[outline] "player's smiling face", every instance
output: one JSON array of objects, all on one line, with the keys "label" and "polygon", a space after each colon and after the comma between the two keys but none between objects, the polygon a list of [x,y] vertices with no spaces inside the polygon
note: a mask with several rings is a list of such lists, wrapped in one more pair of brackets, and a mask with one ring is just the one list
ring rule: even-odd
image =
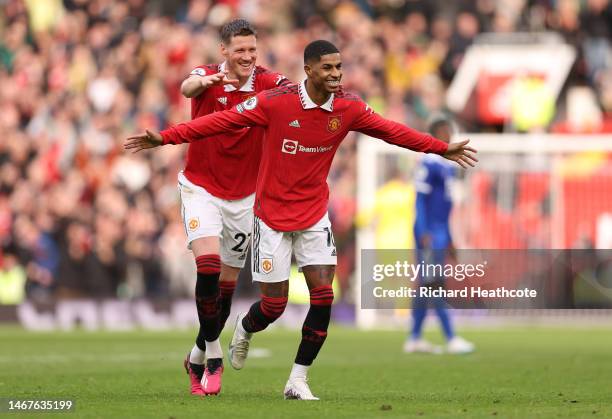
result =
[{"label": "player's smiling face", "polygon": [[340,53],[334,53],[332,54],[322,55],[319,62],[314,62],[306,66],[306,72],[310,81],[320,91],[324,91],[328,93],[333,93],[338,91],[341,85],[342,71],[342,63]]},{"label": "player's smiling face", "polygon": [[249,77],[255,65],[257,57],[256,38],[254,35],[248,35],[246,36],[236,36],[232,37],[230,43],[227,45],[222,44],[221,51],[228,65],[230,76],[234,76],[240,79],[245,79]]}]

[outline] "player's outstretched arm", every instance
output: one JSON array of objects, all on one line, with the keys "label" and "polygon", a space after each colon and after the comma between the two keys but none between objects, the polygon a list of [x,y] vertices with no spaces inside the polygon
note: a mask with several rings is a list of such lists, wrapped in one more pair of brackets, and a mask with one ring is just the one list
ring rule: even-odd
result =
[{"label": "player's outstretched arm", "polygon": [[357,116],[352,125],[351,130],[357,131],[395,145],[415,151],[422,152],[439,154],[447,159],[454,161],[462,167],[466,168],[473,165],[477,160],[473,154],[477,151],[471,147],[467,146],[469,140],[453,144],[448,144],[428,134],[420,132],[400,123],[386,119],[375,113],[368,105],[363,102],[356,102],[356,110]]},{"label": "player's outstretched arm", "polygon": [[208,137],[229,132],[248,127],[257,126],[267,126],[269,120],[267,107],[257,105],[263,98],[259,95],[249,99],[230,110],[216,112],[185,122],[170,127],[158,133],[151,131],[128,138],[124,147],[136,151],[156,147],[160,145],[190,143],[195,141],[204,140]]},{"label": "player's outstretched arm", "polygon": [[468,147],[469,140],[465,140],[463,141],[449,144],[446,153],[442,154],[443,157],[447,159],[455,162],[463,168],[467,169],[467,168],[476,166],[474,165],[478,160],[473,153],[477,153],[477,150],[469,146]]},{"label": "player's outstretched arm", "polygon": [[128,150],[132,150],[133,153],[143,150],[160,146],[163,144],[163,140],[161,134],[155,131],[146,130],[145,133],[129,137],[126,141],[124,145],[124,149]]},{"label": "player's outstretched arm", "polygon": [[227,76],[228,72],[219,72],[215,74],[207,75],[203,75],[195,74],[193,73],[183,81],[181,85],[181,92],[184,97],[188,98],[192,98],[197,96],[207,89],[213,86],[224,85],[229,84],[237,88],[239,87],[239,81],[236,79],[229,79]]}]

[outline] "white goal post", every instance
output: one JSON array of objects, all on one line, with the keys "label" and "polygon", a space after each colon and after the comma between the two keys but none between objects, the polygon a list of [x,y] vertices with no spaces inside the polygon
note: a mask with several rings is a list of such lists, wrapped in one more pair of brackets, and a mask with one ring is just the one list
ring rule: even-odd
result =
[{"label": "white goal post", "polygon": [[[528,243],[524,248],[530,248],[535,243],[542,248],[563,248],[574,247],[574,231],[567,231],[572,214],[566,214],[568,205],[589,206],[591,213],[597,213],[596,219],[586,221],[585,231],[595,231],[594,245],[608,244],[612,249],[612,233],[605,234],[612,222],[612,135],[499,134],[459,133],[453,140],[470,139],[472,146],[478,150],[479,163],[476,168],[468,169],[456,187],[462,190],[452,197],[458,196],[465,214],[471,214],[471,200],[469,185],[479,176],[490,177],[497,182],[495,190],[499,205],[509,207],[506,217],[515,218],[516,225],[531,223],[530,227],[539,220],[523,220],[518,212],[514,213],[512,209],[521,198],[526,201],[525,207],[539,207],[528,199],[546,193],[542,206],[546,206],[546,228],[537,229],[539,242]],[[360,213],[374,207],[377,191],[386,180],[381,178],[387,156],[394,159],[403,159],[408,163],[401,165],[404,170],[412,170],[419,158],[419,154],[391,145],[377,139],[361,136],[358,140],[357,208]],[[357,325],[362,328],[396,327],[406,321],[405,309],[400,316],[392,310],[361,310],[361,249],[372,249],[376,247],[375,231],[373,226],[367,225],[357,229],[356,270],[352,285],[355,300]],[[587,185],[594,185],[591,198],[585,199],[585,203],[568,203],[566,195],[576,189],[589,191],[575,182],[571,175],[575,172],[577,181]],[[460,231],[455,241],[466,248],[479,248],[465,236],[465,231]],[[495,220],[480,219],[479,223],[494,223]],[[534,184],[534,191],[520,191],[529,187]],[[539,187],[530,181],[532,177],[539,182]],[[456,225],[450,228],[456,233]]]}]

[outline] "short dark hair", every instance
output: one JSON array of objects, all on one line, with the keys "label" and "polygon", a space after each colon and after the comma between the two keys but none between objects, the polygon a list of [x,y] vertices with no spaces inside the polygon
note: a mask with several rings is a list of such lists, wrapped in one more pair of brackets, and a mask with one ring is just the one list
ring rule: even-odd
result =
[{"label": "short dark hair", "polygon": [[248,21],[244,19],[235,19],[228,22],[221,27],[220,31],[220,35],[221,39],[224,44],[229,44],[234,36],[247,36],[252,35],[256,36],[257,33],[253,25]]},{"label": "short dark hair", "polygon": [[313,60],[320,61],[321,56],[335,53],[339,53],[338,49],[335,45],[328,41],[324,40],[317,40],[312,42],[305,47],[304,54],[304,63],[315,61]]},{"label": "short dark hair", "polygon": [[442,113],[437,113],[432,115],[427,122],[427,128],[430,133],[434,133],[443,126],[448,125],[452,129],[453,127],[452,122],[449,117]]}]

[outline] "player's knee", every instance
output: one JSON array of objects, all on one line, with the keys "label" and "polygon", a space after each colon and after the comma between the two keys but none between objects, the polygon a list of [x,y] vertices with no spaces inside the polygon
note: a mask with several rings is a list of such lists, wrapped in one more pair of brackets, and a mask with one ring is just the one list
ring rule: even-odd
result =
[{"label": "player's knee", "polygon": [[203,255],[214,254],[219,255],[220,251],[220,242],[218,237],[202,237],[193,240],[190,242],[190,246],[195,257],[198,257]]},{"label": "player's knee", "polygon": [[221,263],[220,277],[220,281],[225,282],[231,282],[236,283],[240,273],[241,268],[234,267],[224,264],[226,263]]},{"label": "player's knee", "polygon": [[324,285],[310,289],[310,302],[311,306],[320,306],[327,307],[331,306],[333,302],[334,296],[332,285]]},{"label": "player's knee", "polygon": [[205,254],[200,256],[196,257],[196,265],[198,274],[209,275],[216,275],[220,273],[220,256],[217,254]]},{"label": "player's knee", "polygon": [[262,296],[260,307],[263,314],[270,323],[274,322],[277,319],[282,315],[286,307],[288,299],[287,297],[274,297]]}]

